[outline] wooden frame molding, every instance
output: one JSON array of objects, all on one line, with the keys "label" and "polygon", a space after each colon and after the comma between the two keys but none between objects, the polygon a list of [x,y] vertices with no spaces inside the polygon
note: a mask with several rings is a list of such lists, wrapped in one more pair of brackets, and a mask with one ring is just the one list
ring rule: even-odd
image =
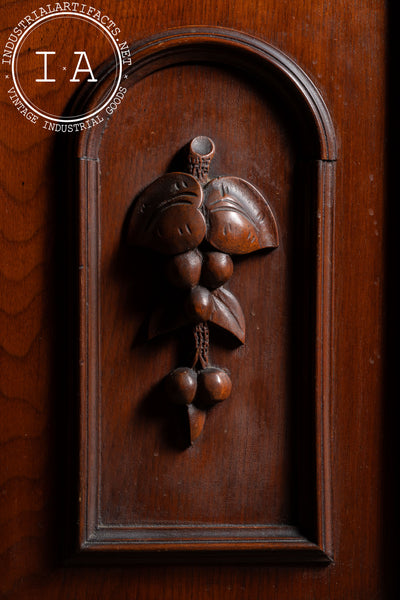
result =
[{"label": "wooden frame molding", "polygon": [[[173,65],[204,63],[244,69],[249,76],[266,82],[290,109],[300,130],[304,132],[303,177],[312,198],[313,211],[309,218],[313,230],[310,267],[314,286],[310,291],[312,311],[312,357],[306,367],[314,384],[309,391],[311,440],[309,454],[312,458],[306,491],[302,491],[302,474],[297,484],[299,491],[298,522],[291,524],[214,525],[178,523],[174,525],[150,524],[115,525],[102,522],[100,515],[100,422],[99,397],[101,393],[99,365],[100,348],[99,329],[99,276],[101,181],[100,149],[107,122],[80,133],[73,150],[78,180],[78,264],[76,268],[79,292],[79,381],[80,417],[79,535],[78,550],[79,560],[142,561],[255,560],[286,562],[330,563],[333,557],[332,538],[331,475],[332,347],[333,313],[332,304],[334,193],[336,146],[334,130],[329,113],[319,92],[311,80],[294,61],[275,48],[262,41],[235,31],[218,28],[191,28],[170,31],[137,43],[131,48],[132,64],[125,70],[128,75],[126,87],[130,87],[155,72]],[[79,96],[75,101],[88,110],[109,87],[112,74],[107,64],[97,76],[96,97]],[[304,507],[311,500],[315,512],[303,519]],[[295,443],[302,443],[300,424]],[[118,112],[108,118],[118,119]]]}]

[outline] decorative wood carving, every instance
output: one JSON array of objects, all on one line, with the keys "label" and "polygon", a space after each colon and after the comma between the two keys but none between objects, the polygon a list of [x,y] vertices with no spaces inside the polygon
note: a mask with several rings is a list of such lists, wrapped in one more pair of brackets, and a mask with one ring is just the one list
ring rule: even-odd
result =
[{"label": "decorative wood carving", "polygon": [[[232,553],[243,560],[330,562],[332,554],[331,523],[330,426],[332,294],[332,236],[336,147],[331,118],[315,85],[291,59],[262,41],[225,29],[195,28],[168,32],[137,44],[131,51],[132,64],[126,71],[127,101],[148,76],[154,76],[183,63],[190,72],[192,65],[222,65],[225,70],[240,68],[245,74],[239,84],[245,92],[248,81],[262,82],[264,96],[282,100],[285,121],[295,120],[299,138],[300,179],[285,187],[288,209],[283,222],[279,214],[280,250],[269,257],[257,252],[250,261],[243,254],[278,242],[269,210],[264,218],[269,234],[264,231],[257,216],[263,203],[261,193],[240,178],[203,180],[208,167],[192,157],[188,173],[170,174],[165,159],[150,170],[155,181],[142,192],[131,215],[130,236],[143,245],[143,256],[165,256],[167,278],[183,293],[188,289],[194,329],[197,363],[177,368],[176,355],[159,353],[161,366],[174,369],[169,382],[170,394],[186,405],[192,440],[203,431],[206,406],[219,385],[222,398],[231,392],[226,374],[207,363],[208,322],[226,330],[243,343],[246,323],[240,305],[251,307],[250,288],[244,285],[239,295],[234,286],[240,275],[245,279],[251,265],[272,265],[288,251],[288,229],[296,233],[296,243],[291,245],[290,278],[284,290],[284,301],[296,307],[296,331],[287,326],[290,315],[285,314],[285,361],[275,361],[281,385],[287,374],[292,386],[281,404],[256,392],[255,370],[250,372],[251,390],[242,389],[250,403],[249,410],[262,415],[266,404],[276,411],[274,424],[278,427],[274,459],[279,461],[280,444],[284,442],[287,463],[280,462],[277,470],[268,462],[268,441],[272,431],[267,417],[260,425],[251,419],[242,425],[243,415],[232,412],[235,395],[221,407],[232,430],[219,426],[218,408],[211,412],[201,443],[179,453],[164,445],[158,456],[143,422],[132,434],[130,388],[126,391],[123,406],[107,373],[109,356],[101,336],[120,336],[120,328],[104,329],[115,324],[106,316],[111,304],[100,305],[101,296],[117,305],[121,281],[115,282],[116,259],[105,273],[103,230],[113,239],[136,193],[114,192],[107,178],[113,167],[114,142],[122,108],[103,124],[81,133],[75,150],[79,166],[79,385],[81,403],[79,537],[81,559],[98,560],[99,555],[118,562],[122,554],[128,560],[188,560],[192,551],[198,560],[212,553],[213,559],[232,561]],[[170,314],[164,305],[151,316],[148,338],[173,330],[188,321],[188,312],[176,308]],[[225,510],[224,496],[215,504],[208,495],[214,484],[208,473],[217,469],[226,494],[235,471],[235,495],[240,486],[239,504]],[[173,488],[181,500],[175,503],[171,488],[162,489],[162,464],[170,474],[177,467],[185,488]],[[147,341],[131,382],[143,391],[140,369],[152,343]],[[234,463],[225,475],[223,451],[242,460],[238,479]],[[269,340],[258,339],[259,360],[265,373]],[[105,68],[95,94],[106,94],[112,74]],[[132,349],[125,351],[119,373],[130,372]],[[246,333],[254,341],[237,349],[250,351],[258,337],[253,324]],[[231,280],[235,295],[226,288],[225,280],[232,276],[231,254],[236,256],[235,273]],[[224,232],[224,218],[238,215],[234,227]],[[287,423],[277,420],[290,414],[290,439],[281,440],[287,435]],[[253,510],[252,486],[262,484]],[[165,205],[158,211],[161,190],[168,189]],[[159,516],[160,489],[165,500],[165,513]],[[141,499],[144,493],[150,507],[143,516]],[[110,464],[115,456],[120,463],[114,477]],[[259,317],[272,318],[259,301]],[[234,432],[239,435],[227,450],[226,441]],[[281,318],[279,302],[272,310],[277,312],[276,325]],[[135,229],[136,218],[146,225],[142,230]],[[235,197],[235,204],[225,198],[227,180],[230,198]],[[261,146],[266,157],[271,139]],[[242,384],[235,371],[234,389]],[[265,471],[272,473],[272,483],[266,482]],[[261,442],[267,447],[254,447],[254,438]],[[143,491],[141,484],[145,472],[148,480]],[[214,138],[219,147],[223,140],[221,134]],[[146,132],[147,122],[144,113],[142,131]],[[157,338],[153,349],[165,342]],[[258,278],[261,289],[269,284]],[[275,491],[269,496],[268,485],[273,485]],[[84,106],[97,101],[93,95]],[[220,159],[218,151],[210,168]],[[247,308],[246,319],[255,318]],[[194,129],[185,140],[199,133]],[[223,350],[225,358],[235,353]],[[160,223],[166,229],[157,234]],[[126,486],[118,487],[125,476]]]},{"label": "decorative wood carving", "polygon": [[[215,152],[214,142],[206,136],[197,136],[190,143],[187,169],[190,173],[176,172],[165,174],[149,185],[135,201],[131,217],[129,236],[131,243],[172,256],[166,264],[167,279],[175,286],[183,290],[179,323],[162,319],[170,331],[179,326],[192,324],[195,342],[195,353],[191,367],[179,367],[165,377],[165,388],[172,401],[185,406],[188,419],[190,444],[201,434],[205,421],[205,411],[230,396],[232,384],[228,371],[209,364],[209,322],[221,327],[235,336],[243,344],[245,340],[245,320],[241,306],[233,294],[223,287],[233,274],[233,264],[230,254],[245,254],[265,248],[276,248],[279,244],[277,226],[268,202],[254,186],[241,178],[226,176],[208,179],[209,167]],[[153,337],[162,332],[153,322],[148,335]]]}]

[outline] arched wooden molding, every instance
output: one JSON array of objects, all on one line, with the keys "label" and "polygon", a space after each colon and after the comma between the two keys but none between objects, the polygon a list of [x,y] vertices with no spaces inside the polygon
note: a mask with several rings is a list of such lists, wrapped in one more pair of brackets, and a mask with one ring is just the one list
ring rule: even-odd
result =
[{"label": "arched wooden molding", "polygon": [[[175,65],[204,63],[242,70],[247,77],[265,85],[266,97],[270,93],[280,100],[286,112],[297,125],[302,150],[303,168],[312,202],[313,242],[313,286],[310,292],[313,315],[310,371],[312,414],[312,462],[315,473],[312,501],[313,513],[307,520],[306,534],[292,526],[228,527],[222,531],[212,527],[203,527],[200,533],[183,525],[171,533],[168,529],[149,528],[143,523],[134,527],[102,525],[97,504],[101,466],[98,462],[100,440],[98,434],[101,416],[98,409],[99,383],[98,297],[99,230],[98,207],[101,201],[100,149],[109,119],[118,119],[118,111],[93,128],[80,132],[72,152],[78,163],[78,225],[79,297],[80,316],[79,325],[79,388],[81,403],[80,547],[82,551],[129,551],[134,561],[140,551],[148,553],[160,549],[177,552],[185,539],[185,549],[193,551],[244,551],[259,552],[265,560],[281,561],[330,562],[333,553],[331,529],[331,469],[330,428],[332,373],[331,367],[334,188],[337,152],[335,135],[331,117],[315,84],[292,59],[263,41],[239,32],[222,28],[193,27],[168,31],[136,43],[131,48],[131,65],[126,67],[124,85],[129,90],[140,81],[159,70]],[[112,68],[105,65],[97,75],[98,83],[95,92],[88,97],[84,88],[74,101],[86,112],[96,105],[110,87],[113,77]],[[202,415],[192,415],[192,436],[204,427]]]},{"label": "arched wooden molding", "polygon": [[[203,62],[242,69],[249,75],[270,85],[293,110],[299,122],[303,124],[304,140],[307,158],[331,161],[335,161],[337,157],[336,140],[332,120],[322,97],[316,86],[296,62],[281,51],[261,40],[237,31],[221,28],[196,27],[171,30],[135,43],[131,48],[132,64],[123,71],[128,77],[123,84],[129,87],[160,69],[175,65]],[[91,106],[97,106],[109,86],[113,77],[114,61],[108,69],[106,65],[100,74],[95,74],[99,81],[94,94],[89,98],[85,94],[77,97],[75,103],[87,112]],[[98,157],[98,146],[100,142],[99,127],[80,133],[78,156],[92,158]]]}]

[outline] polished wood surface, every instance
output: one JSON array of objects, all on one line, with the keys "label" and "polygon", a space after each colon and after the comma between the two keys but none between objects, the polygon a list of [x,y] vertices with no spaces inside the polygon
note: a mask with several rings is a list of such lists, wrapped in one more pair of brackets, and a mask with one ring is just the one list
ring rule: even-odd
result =
[{"label": "polished wood surface", "polygon": [[[332,432],[332,530],[334,562],[328,566],[302,565],[218,564],[154,565],[65,566],[64,531],[74,529],[65,499],[70,474],[77,471],[76,441],[65,428],[72,404],[66,369],[74,346],[67,347],[70,282],[67,276],[70,259],[66,251],[66,222],[75,222],[67,210],[68,197],[64,189],[73,168],[66,160],[66,150],[51,132],[25,121],[8,100],[8,82],[2,78],[0,288],[1,505],[0,590],[5,598],[19,599],[176,598],[339,600],[345,598],[382,600],[396,597],[390,531],[395,516],[388,465],[393,454],[386,431],[395,434],[387,419],[388,409],[384,388],[384,294],[388,281],[384,258],[387,242],[385,224],[385,129],[388,117],[385,99],[385,45],[387,37],[385,4],[367,0],[328,2],[322,0],[286,3],[273,0],[189,3],[184,1],[122,3],[103,0],[101,8],[115,17],[132,43],[176,27],[221,26],[256,36],[287,54],[311,77],[329,108],[338,142],[334,229],[333,314]],[[298,149],[297,132],[281,118],[280,107],[266,102],[257,85],[245,85],[235,72],[199,64],[195,69],[176,64],[136,84],[138,99],[122,117],[126,153],[134,143],[144,162],[135,169],[142,177],[132,182],[119,161],[113,161],[109,190],[117,183],[128,201],[149,183],[146,168],[160,176],[167,170],[169,158],[155,154],[148,165],[149,150],[158,148],[175,101],[195,86],[200,98],[210,91],[204,113],[221,126],[216,135],[248,149],[229,158],[230,143],[223,150],[224,171],[255,182],[266,179],[268,198],[284,198],[276,222],[286,222],[293,180],[293,159]],[[222,504],[212,486],[200,492],[209,498],[204,520],[212,503],[219,514],[236,512],[238,523],[265,517],[265,504],[237,502],[244,492],[237,474],[246,472],[260,485],[267,486],[266,474],[257,473],[258,465],[266,465],[278,489],[270,491],[268,513],[273,522],[285,522],[293,508],[290,504],[291,434],[283,425],[294,422],[291,407],[284,403],[291,383],[282,378],[272,384],[257,380],[242,387],[270,385],[279,402],[268,407],[269,428],[275,432],[275,453],[269,456],[265,447],[256,466],[242,454],[243,463],[228,465],[226,480],[235,496]],[[267,264],[255,255],[234,266],[242,285],[235,292],[251,315],[252,296],[243,290],[254,289],[254,273],[264,282],[271,273]],[[263,341],[271,334],[271,326],[257,331],[257,317],[249,325],[249,347],[272,364],[288,358],[288,347],[266,352]],[[2,2],[0,12],[4,42],[17,21],[36,7],[31,1]],[[267,164],[251,154],[261,136],[273,140],[273,155],[283,159],[276,173],[273,158]],[[114,311],[120,300],[114,287],[106,291],[104,310],[117,317],[118,329],[126,323],[127,306]],[[104,208],[116,233],[126,215],[126,207],[113,207],[110,195]],[[287,339],[286,304],[274,316],[273,339]],[[117,372],[129,373],[133,362],[119,364],[110,332],[107,360]],[[181,116],[176,146],[193,138],[193,122]],[[138,140],[135,129],[143,106],[152,125],[146,137]],[[282,272],[281,291],[288,288],[287,261],[282,258],[272,274],[277,282]],[[121,274],[112,259],[113,239],[102,248],[105,263],[119,278]],[[146,513],[146,476],[144,469],[138,503],[143,517]],[[310,147],[323,148],[325,160],[333,153],[328,141],[310,139]],[[119,489],[111,485],[107,492],[116,519]],[[60,88],[55,101],[58,107],[68,103],[72,91]],[[115,379],[109,371],[103,384],[108,394],[114,394]],[[175,366],[169,357],[164,355],[157,367],[167,372]],[[290,227],[281,241],[295,253]],[[231,350],[220,349],[221,364],[229,364]],[[120,441],[117,427],[109,436],[114,450]],[[240,433],[244,421],[232,419],[233,433]],[[132,438],[126,444],[127,451],[141,455]],[[220,118],[229,97],[230,122]],[[299,462],[311,458],[307,444],[300,452]],[[149,430],[155,439],[161,423],[151,421]],[[124,428],[127,406],[124,402],[118,414]],[[297,413],[304,435],[310,434],[307,422]],[[118,473],[119,480],[133,486],[128,473]],[[218,451],[213,457],[214,475],[220,470]],[[140,314],[154,289],[135,308]],[[313,519],[302,526],[307,533],[315,526]],[[252,427],[254,414],[245,414],[246,425]],[[230,399],[214,410],[220,417]],[[108,57],[99,49],[96,66]],[[178,496],[173,496],[175,513],[181,509]],[[246,449],[252,457],[261,453],[257,447]],[[313,480],[305,473],[305,490]],[[187,489],[186,508],[192,510]],[[149,362],[150,351],[139,360]],[[74,47],[79,37],[66,42]],[[309,501],[299,495],[301,506]]]}]

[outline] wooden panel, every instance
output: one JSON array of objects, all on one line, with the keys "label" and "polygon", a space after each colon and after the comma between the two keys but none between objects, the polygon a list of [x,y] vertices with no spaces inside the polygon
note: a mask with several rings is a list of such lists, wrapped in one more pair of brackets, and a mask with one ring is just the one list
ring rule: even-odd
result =
[{"label": "wooden panel", "polygon": [[[308,600],[312,598],[335,600],[397,597],[394,543],[398,514],[393,482],[397,473],[397,454],[393,446],[397,421],[392,415],[396,352],[386,352],[386,335],[394,343],[397,297],[393,288],[395,253],[394,183],[397,175],[396,160],[397,92],[394,66],[398,50],[396,6],[372,0],[307,0],[290,3],[272,0],[236,0],[235,4],[212,0],[194,3],[178,0],[128,3],[102,0],[100,8],[114,19],[132,42],[171,28],[220,25],[254,35],[282,50],[304,69],[321,91],[332,115],[338,140],[337,183],[334,244],[334,301],[332,443],[333,521],[334,563],[319,570],[312,566],[232,565],[210,564],[73,568],[62,562],[63,531],[70,530],[64,511],[65,497],[71,486],[65,475],[73,458],[64,432],[71,401],[65,369],[67,335],[65,230],[66,182],[73,176],[56,135],[24,120],[9,102],[5,67],[2,71],[1,105],[3,112],[1,137],[0,268],[0,397],[2,418],[0,428],[0,514],[2,534],[0,548],[0,589],[5,598],[16,600],[126,598],[177,600],[181,598],[242,600],[255,598]],[[16,23],[36,7],[30,0],[4,1],[0,7],[3,46]],[[60,86],[54,96],[54,108],[68,104],[70,92]],[[65,48],[73,52],[80,37],[68,36],[59,28]],[[389,72],[394,83],[387,89],[385,55],[390,56]],[[95,53],[92,64],[99,65],[105,57]],[[389,247],[391,259],[387,268],[384,260]],[[51,37],[43,37],[44,46],[51,44]]]},{"label": "wooden panel", "polygon": [[[330,477],[330,412],[332,215],[335,144],[330,118],[315,87],[290,59],[259,41],[222,30],[189,31],[166,36],[153,53],[154,39],[136,48],[123,102],[104,128],[98,127],[80,140],[80,266],[81,464],[81,549],[170,550],[260,550],[277,552],[291,561],[296,548],[298,560],[325,560],[331,552]],[[181,413],[167,402],[161,381],[166,375],[188,349],[180,334],[146,342],[145,323],[151,305],[165,295],[160,256],[128,248],[123,235],[133,198],[155,178],[179,163],[181,149],[193,136],[206,133],[212,136],[217,148],[210,176],[228,173],[245,177],[265,193],[274,211],[280,234],[279,249],[237,260],[230,288],[242,304],[249,326],[245,345],[233,345],[214,331],[213,364],[227,366],[233,380],[233,397],[210,412],[202,439],[186,449]],[[258,79],[232,68],[232,61],[245,67],[247,58]],[[192,90],[192,98],[180,100],[180,89]],[[175,99],[173,105],[158,101],[166,93]],[[247,121],[243,128],[234,127],[244,113]],[[219,48],[217,66],[209,51]],[[302,115],[301,128],[292,118],[293,113]],[[290,89],[298,94],[287,104]]]}]

